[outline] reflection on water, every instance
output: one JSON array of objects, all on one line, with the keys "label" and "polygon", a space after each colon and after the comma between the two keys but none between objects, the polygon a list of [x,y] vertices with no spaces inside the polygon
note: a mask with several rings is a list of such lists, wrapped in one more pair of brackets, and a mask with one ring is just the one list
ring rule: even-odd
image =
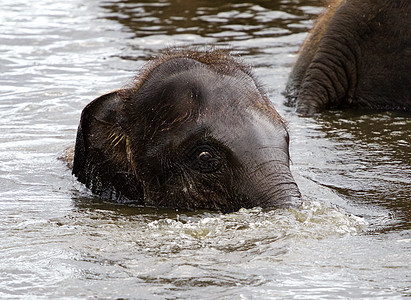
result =
[{"label": "reflection on water", "polygon": [[[291,0],[236,2],[202,0],[122,1],[62,1],[40,0],[35,2],[3,0],[0,12],[0,161],[0,296],[7,299],[42,298],[208,299],[337,298],[397,298],[410,296],[411,224],[410,208],[411,178],[410,143],[411,115],[396,113],[330,112],[314,118],[300,118],[283,105],[282,91],[296,53],[322,4],[316,0]],[[294,174],[306,201],[302,208],[276,211],[244,210],[230,214],[210,212],[185,212],[113,205],[94,197],[72,177],[69,170],[57,158],[74,140],[81,109],[95,97],[128,83],[140,66],[152,55],[156,55],[165,46],[182,44],[229,46],[255,68],[255,73],[265,85],[276,107],[289,123]]]},{"label": "reflection on water", "polygon": [[[282,35],[292,32],[299,32],[303,30],[297,20],[304,16],[303,5],[297,7],[285,1],[255,1],[251,3],[230,3],[226,1],[184,1],[175,0],[171,1],[162,1],[155,3],[151,1],[125,1],[102,5],[114,13],[107,18],[120,22],[125,25],[134,33],[135,37],[146,37],[152,35],[169,35],[184,34],[215,38],[218,43],[227,41],[240,40],[266,36]],[[304,1],[312,5],[315,1]]]},{"label": "reflection on water", "polygon": [[[410,200],[411,172],[411,142],[410,137],[411,119],[409,114],[382,112],[373,113],[367,112],[334,112],[323,113],[315,121],[316,126],[309,135],[320,144],[322,155],[327,158],[319,161],[309,153],[304,158],[300,157],[294,158],[295,163],[305,176],[310,178],[320,184],[331,188],[350,201],[352,204],[383,207],[389,209],[391,215],[395,215],[396,222],[395,227],[410,229],[411,220],[411,204]],[[307,159],[303,163],[301,159]]]}]

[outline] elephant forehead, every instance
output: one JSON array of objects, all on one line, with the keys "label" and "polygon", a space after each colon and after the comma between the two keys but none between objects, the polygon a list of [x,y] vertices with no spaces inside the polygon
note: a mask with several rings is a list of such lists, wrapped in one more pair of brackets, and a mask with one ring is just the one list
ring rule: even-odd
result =
[{"label": "elephant forehead", "polygon": [[246,151],[260,149],[264,147],[271,148],[282,148],[286,149],[288,146],[288,134],[283,124],[259,111],[251,107],[248,107],[242,111],[232,114],[223,112],[211,122],[204,120],[203,127],[207,126],[209,128],[212,135],[226,145],[234,149],[238,147],[242,148]]},{"label": "elephant forehead", "polygon": [[150,144],[157,145],[154,150],[157,152],[159,148],[169,148],[178,149],[189,141],[193,142],[194,140],[211,139],[219,142],[224,145],[239,157],[248,157],[251,152],[259,155],[264,152],[264,156],[269,156],[271,152],[280,152],[288,153],[288,134],[284,125],[273,118],[270,118],[253,108],[248,108],[234,113],[223,112],[210,114],[201,114],[194,120],[187,121],[182,125],[166,131],[160,132],[154,139],[150,140]]},{"label": "elephant forehead", "polygon": [[188,120],[203,119],[209,121],[219,117],[223,114],[228,114],[239,117],[248,106],[263,102],[263,98],[254,81],[246,74],[240,72],[234,75],[227,75],[215,73],[214,71],[201,67],[202,68],[191,69],[163,78],[157,82],[151,82],[144,85],[142,89],[138,91],[136,101],[139,113],[145,119],[149,122],[155,123],[159,120],[163,120],[164,125],[175,125]]}]

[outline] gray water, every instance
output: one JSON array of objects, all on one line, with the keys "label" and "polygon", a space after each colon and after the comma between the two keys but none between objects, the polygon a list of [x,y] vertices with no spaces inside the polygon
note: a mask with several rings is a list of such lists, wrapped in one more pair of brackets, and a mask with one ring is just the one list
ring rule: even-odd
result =
[{"label": "gray water", "polygon": [[[1,0],[0,8],[0,298],[11,299],[368,299],[397,299],[411,297],[411,138],[411,114],[331,111],[315,118],[301,118],[283,104],[282,91],[299,47],[321,8],[319,0],[281,0],[248,2],[205,0],[120,1],[112,0],[39,0],[35,1]],[[122,206],[106,203],[91,194],[71,176],[71,172],[59,158],[67,147],[73,145],[81,110],[91,99],[128,83],[142,64],[166,46],[188,45],[229,47],[255,68],[255,73],[264,84],[276,108],[289,123],[293,172],[306,201],[303,208],[265,212],[257,208],[229,214],[203,211],[187,213],[178,211]]]}]

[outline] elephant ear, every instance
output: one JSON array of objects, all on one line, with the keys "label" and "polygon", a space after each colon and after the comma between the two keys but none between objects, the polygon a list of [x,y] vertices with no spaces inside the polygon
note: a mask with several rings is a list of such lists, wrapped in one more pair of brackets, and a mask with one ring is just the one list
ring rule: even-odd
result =
[{"label": "elephant ear", "polygon": [[123,111],[124,99],[126,94],[124,90],[118,90],[102,96],[96,99],[86,106],[83,111],[77,133],[73,166],[73,174],[94,193],[99,195],[106,199],[114,200],[118,202],[134,202],[138,204],[142,201],[142,189],[133,164],[130,150],[129,139],[124,130],[119,124]]}]

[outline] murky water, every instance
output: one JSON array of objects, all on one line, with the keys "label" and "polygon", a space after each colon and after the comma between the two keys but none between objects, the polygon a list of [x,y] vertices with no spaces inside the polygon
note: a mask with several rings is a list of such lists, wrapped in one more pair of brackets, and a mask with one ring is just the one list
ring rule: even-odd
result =
[{"label": "murky water", "polygon": [[[318,0],[255,1],[251,3],[203,0],[126,1],[98,0],[40,1],[2,0],[0,6],[0,296],[7,299],[63,298],[68,299],[100,298],[109,299],[363,299],[371,298],[392,299],[411,297],[411,115],[394,113],[330,112],[314,118],[300,118],[283,105],[282,91],[297,50],[321,8]],[[90,101],[101,94],[126,84],[145,61],[166,46],[186,44],[230,47],[256,68],[255,72],[265,85],[276,107],[289,123],[294,174],[307,200],[303,208],[265,212],[255,209],[223,214],[203,211],[191,213],[107,204],[94,197],[72,177],[65,165],[56,158],[74,141],[81,110]]]}]

